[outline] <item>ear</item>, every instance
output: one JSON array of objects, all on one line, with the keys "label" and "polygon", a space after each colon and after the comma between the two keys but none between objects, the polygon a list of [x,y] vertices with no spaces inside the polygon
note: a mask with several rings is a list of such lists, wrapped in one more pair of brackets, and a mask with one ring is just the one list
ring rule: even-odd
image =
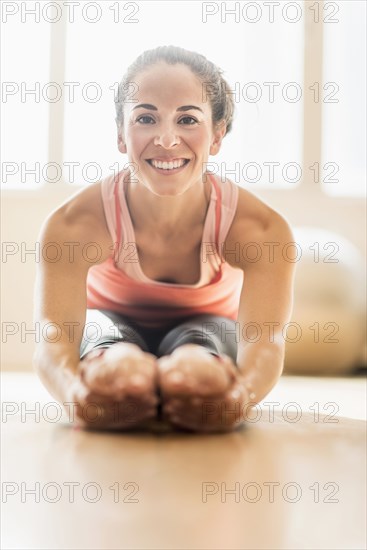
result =
[{"label": "ear", "polygon": [[127,153],[126,144],[123,138],[123,128],[118,126],[117,129],[117,143],[118,149],[121,153],[125,154]]},{"label": "ear", "polygon": [[224,137],[226,133],[226,123],[224,119],[223,120],[216,124],[216,125],[213,132],[213,136],[212,143],[210,147],[210,152],[209,150],[210,155],[216,155],[220,150],[221,144]]}]

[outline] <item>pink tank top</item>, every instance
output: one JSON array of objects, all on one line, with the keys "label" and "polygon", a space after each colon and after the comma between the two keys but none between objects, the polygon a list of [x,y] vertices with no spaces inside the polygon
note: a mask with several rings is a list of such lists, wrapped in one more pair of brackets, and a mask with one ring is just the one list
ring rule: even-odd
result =
[{"label": "pink tank top", "polygon": [[105,215],[109,231],[115,246],[114,250],[106,261],[89,269],[87,280],[87,307],[93,309],[105,309],[120,313],[134,320],[138,325],[151,328],[165,328],[180,320],[200,314],[213,314],[237,320],[240,296],[243,280],[243,270],[231,267],[220,254],[235,214],[238,200],[238,187],[229,180],[223,182],[213,174],[207,173],[212,183],[210,201],[205,219],[201,247],[201,273],[199,281],[195,284],[179,284],[156,281],[145,276],[139,262],[133,226],[126,200],[125,190],[127,171],[122,171],[115,176],[112,175],[101,181],[101,190]]}]

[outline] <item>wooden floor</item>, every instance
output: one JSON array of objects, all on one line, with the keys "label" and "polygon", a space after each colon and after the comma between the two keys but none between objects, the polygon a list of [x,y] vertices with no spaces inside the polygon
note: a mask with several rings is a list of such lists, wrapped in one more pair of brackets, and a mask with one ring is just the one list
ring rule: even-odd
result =
[{"label": "wooden floor", "polygon": [[[36,549],[252,549],[366,549],[366,464],[365,379],[283,377],[257,410],[258,418],[248,423],[245,428],[229,434],[201,436],[156,429],[153,433],[141,432],[121,434],[89,432],[72,429],[65,418],[52,421],[60,411],[34,374],[6,374],[2,375],[2,532],[1,549]],[[272,405],[265,403],[278,403],[272,415]]]}]

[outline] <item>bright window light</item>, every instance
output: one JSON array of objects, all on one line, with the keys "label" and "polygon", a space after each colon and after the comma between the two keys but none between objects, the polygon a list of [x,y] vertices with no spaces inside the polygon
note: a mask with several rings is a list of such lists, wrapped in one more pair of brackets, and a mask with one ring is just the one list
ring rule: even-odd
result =
[{"label": "bright window light", "polygon": [[365,24],[366,18],[366,2],[350,0],[346,2],[339,2],[338,23],[324,25],[324,49],[323,82],[328,83],[328,88],[321,91],[323,95],[322,170],[323,177],[321,179],[323,189],[327,194],[335,196],[362,196],[366,194],[366,34]]},{"label": "bright window light", "polygon": [[3,21],[1,36],[2,93],[1,114],[2,118],[1,133],[1,146],[2,168],[1,181],[3,189],[34,189],[41,186],[49,176],[47,161],[48,149],[49,99],[54,99],[54,90],[49,84],[50,24],[41,18],[37,23],[36,18],[28,15],[23,23],[20,11],[16,14],[8,17],[5,24]]}]

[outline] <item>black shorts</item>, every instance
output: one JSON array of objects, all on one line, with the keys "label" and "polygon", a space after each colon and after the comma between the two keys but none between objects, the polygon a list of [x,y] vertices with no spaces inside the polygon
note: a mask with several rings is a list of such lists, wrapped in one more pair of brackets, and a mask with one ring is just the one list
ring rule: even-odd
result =
[{"label": "black shorts", "polygon": [[227,354],[236,365],[237,351],[236,322],[225,317],[209,314],[203,314],[179,320],[164,329],[142,327],[126,316],[109,310],[95,309],[87,309],[86,322],[80,349],[80,355],[81,359],[90,351],[96,348],[106,348],[118,342],[127,342],[137,344],[143,351],[151,353],[158,357],[171,354],[177,347],[189,343],[201,345],[216,355]]}]

